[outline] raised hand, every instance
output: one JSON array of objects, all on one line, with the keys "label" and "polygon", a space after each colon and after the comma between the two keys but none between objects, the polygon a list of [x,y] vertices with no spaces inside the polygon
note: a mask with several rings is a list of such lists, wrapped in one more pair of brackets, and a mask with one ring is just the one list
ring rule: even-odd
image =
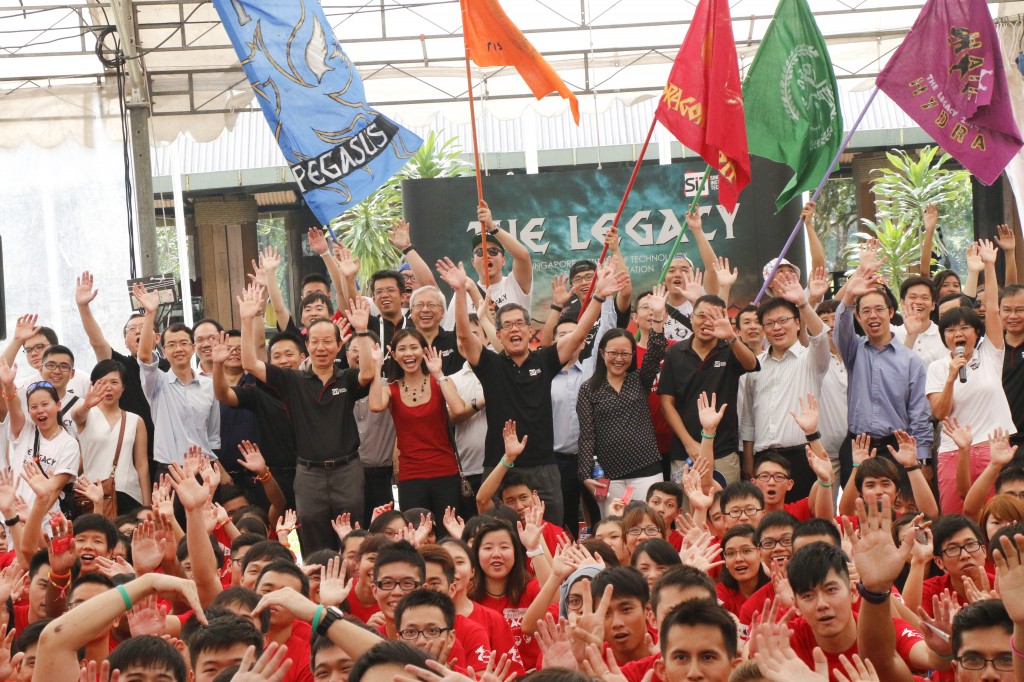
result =
[{"label": "raised hand", "polygon": [[93,482],[87,476],[81,475],[75,481],[73,487],[75,493],[84,497],[92,503],[94,511],[100,509],[103,503],[104,495],[102,485],[98,482]]},{"label": "raised hand", "polygon": [[739,273],[737,268],[730,268],[729,259],[721,256],[712,262],[712,266],[718,279],[720,285],[725,286],[733,286],[738,279]]},{"label": "raised hand", "polygon": [[446,257],[436,262],[436,268],[443,281],[445,281],[455,292],[466,290],[469,285],[469,280],[464,267],[461,261],[457,265],[449,258]]},{"label": "raised hand", "polygon": [[948,591],[932,596],[932,611],[934,615],[929,615],[924,608],[918,607],[918,614],[924,627],[919,628],[921,633],[929,647],[943,658],[950,658],[953,654],[951,645],[952,629],[952,622],[960,607],[952,598]]},{"label": "raised hand", "polygon": [[979,254],[984,264],[994,264],[996,261],[998,250],[991,240],[985,239],[977,241]]},{"label": "raised hand", "polygon": [[259,446],[247,440],[242,440],[237,447],[243,459],[238,461],[245,469],[258,475],[261,475],[268,471],[268,468]]},{"label": "raised hand", "polygon": [[1004,467],[1012,461],[1017,450],[1018,446],[1010,446],[1008,431],[997,427],[990,435],[990,464],[993,466]]},{"label": "raised hand", "polygon": [[426,544],[427,540],[433,529],[434,521],[432,514],[420,514],[420,524],[415,529],[413,535],[413,542],[414,546],[418,547],[423,544]]},{"label": "raised hand", "polygon": [[266,246],[260,254],[260,267],[271,275],[280,266],[282,259],[278,250],[275,246]]},{"label": "raised hand", "polygon": [[137,577],[154,571],[162,564],[166,551],[167,540],[158,536],[155,524],[151,521],[141,521],[133,532],[131,545],[132,553],[132,561]]},{"label": "raised hand", "polygon": [[409,230],[409,223],[404,220],[399,220],[392,223],[392,227],[388,233],[388,237],[391,244],[397,250],[402,251],[412,245]]},{"label": "raised hand", "polygon": [[1005,252],[1013,252],[1015,249],[1015,236],[1011,228],[1005,224],[1001,224],[997,226],[997,234],[994,240],[996,245]]},{"label": "raised hand", "polygon": [[330,250],[328,242],[323,231],[317,227],[309,227],[307,233],[310,249],[315,253],[321,256],[327,254]]},{"label": "raised hand", "polygon": [[540,548],[543,541],[542,528],[544,524],[543,516],[544,512],[544,503],[535,492],[533,498],[533,506],[525,511],[523,520],[517,521],[517,528],[520,541],[529,552]]},{"label": "raised hand", "polygon": [[[807,296],[798,279],[794,276],[785,276],[781,278],[777,274],[773,282],[773,290],[782,298],[800,307],[807,302]],[[790,275],[787,271],[784,275]]]},{"label": "raised hand", "polygon": [[345,561],[340,557],[333,557],[328,562],[326,566],[322,566],[320,570],[320,604],[330,606],[340,606],[348,597],[354,584],[352,578],[346,579]]},{"label": "raised hand", "polygon": [[903,430],[897,430],[894,433],[899,449],[894,449],[891,445],[887,447],[890,453],[897,462],[904,467],[912,467],[918,464],[917,455],[917,445],[916,438]]},{"label": "raised hand", "polygon": [[729,341],[735,337],[736,333],[731,322],[723,310],[715,306],[706,306],[705,312],[712,321],[713,326],[712,331],[713,336],[720,340]]},{"label": "raised hand", "polygon": [[17,374],[17,364],[8,364],[5,358],[0,357],[0,384],[6,387],[12,387],[14,386]]},{"label": "raised hand", "polygon": [[605,298],[616,293],[626,286],[629,282],[629,276],[624,272],[616,271],[614,267],[611,263],[607,263],[604,267],[598,269],[593,284],[593,295]]},{"label": "raised hand", "polygon": [[687,301],[693,304],[704,294],[703,283],[703,273],[699,270],[695,270],[692,275],[686,272],[682,272],[682,286],[679,290]]},{"label": "raised hand", "polygon": [[866,460],[877,456],[877,449],[871,448],[871,438],[865,433],[855,437],[851,444],[851,455],[853,464],[858,466]]},{"label": "raised hand", "polygon": [[72,524],[62,514],[58,513],[50,517],[50,524],[52,535],[47,541],[48,556],[51,575],[66,575],[71,569],[77,559],[74,545]]},{"label": "raised hand", "polygon": [[88,306],[97,296],[98,290],[94,289],[94,279],[92,273],[85,271],[76,279],[75,298],[75,304],[81,307]]},{"label": "raised hand", "polygon": [[242,320],[247,321],[255,319],[263,309],[265,300],[265,290],[261,287],[245,288],[241,296],[237,296],[236,300],[239,307],[239,313]]},{"label": "raised hand", "polygon": [[448,506],[443,517],[443,525],[451,536],[457,538],[461,538],[465,529],[465,523],[461,516],[458,516],[455,508]]},{"label": "raised hand", "polygon": [[353,529],[351,522],[351,513],[344,513],[331,522],[332,527],[339,538],[339,540],[343,542],[354,529],[360,529],[360,525],[357,521]]},{"label": "raised hand", "polygon": [[443,361],[441,357],[433,346],[428,346],[424,352],[424,358],[428,373],[438,379],[443,378]]},{"label": "raised hand", "polygon": [[819,456],[807,445],[805,449],[808,465],[820,481],[824,484],[830,484],[833,480],[834,473],[831,462],[827,456]]},{"label": "raised hand", "polygon": [[704,431],[708,433],[715,433],[715,432],[723,417],[728,404],[724,402],[719,408],[717,405],[717,393],[712,393],[709,400],[707,392],[702,392],[698,398],[698,415],[701,426]]},{"label": "raised hand", "polygon": [[973,437],[971,427],[968,423],[961,425],[956,417],[951,416],[943,420],[942,425],[943,434],[947,435],[959,449],[969,449],[973,442]]},{"label": "raised hand", "polygon": [[717,560],[721,553],[722,549],[710,532],[704,530],[692,541],[684,544],[679,553],[681,561],[684,565],[692,566],[703,572],[707,572],[717,567],[724,565],[724,561]]},{"label": "raised hand", "polygon": [[663,320],[665,313],[667,301],[667,287],[663,284],[657,284],[652,288],[652,293],[647,296],[645,300],[652,315],[652,320]]},{"label": "raised hand", "polygon": [[685,215],[686,227],[693,233],[702,233],[702,217],[699,211],[688,211]]},{"label": "raised hand", "polygon": [[1024,622],[1024,535],[1017,533],[1012,538],[1005,536],[1000,537],[1000,547],[993,552],[993,560],[995,565],[997,582],[999,586],[1003,602],[1011,619],[1016,623]]},{"label": "raised hand", "polygon": [[14,478],[12,469],[8,467],[0,468],[0,511],[6,519],[13,518],[14,514],[16,494],[16,484]]},{"label": "raised hand", "polygon": [[547,613],[544,619],[538,621],[535,638],[542,653],[545,665],[572,670],[577,669],[578,664],[576,659],[573,655],[573,648],[567,619],[555,620],[551,613]]},{"label": "raised hand", "polygon": [[167,607],[159,604],[156,595],[148,595],[135,604],[128,612],[127,616],[130,632],[133,637],[148,635],[162,637],[165,633],[165,620],[168,613]]},{"label": "raised hand", "polygon": [[349,308],[343,312],[345,316],[349,321],[355,333],[362,333],[366,331],[369,322],[370,312],[370,306],[368,301],[361,296],[354,299],[349,299]]},{"label": "raised hand", "polygon": [[980,248],[978,242],[973,242],[966,248],[966,260],[969,272],[977,272],[979,273],[984,270],[984,261],[981,256]]},{"label": "raised hand", "polygon": [[683,479],[683,488],[692,509],[698,511],[707,511],[711,506],[713,499],[713,495],[703,490],[702,479],[700,472],[696,467],[685,466],[684,470]]},{"label": "raised hand", "polygon": [[143,283],[138,282],[133,283],[132,292],[134,296],[139,302],[146,313],[154,314],[159,306],[159,295],[157,291],[148,291]]},{"label": "raised hand", "polygon": [[183,507],[188,511],[192,511],[202,509],[211,496],[210,487],[207,482],[199,483],[194,476],[186,475],[185,471],[174,462],[169,465],[170,483]]},{"label": "raised hand", "polygon": [[44,498],[56,492],[56,487],[55,482],[44,473],[37,462],[33,460],[26,460],[23,465],[23,472],[21,477],[29,486],[35,494],[37,498]]},{"label": "raised hand", "polygon": [[343,276],[347,278],[352,278],[358,275],[361,265],[360,259],[356,258],[349,249],[340,242],[335,242],[334,247],[334,256],[336,261]]},{"label": "raised hand", "polygon": [[582,581],[583,591],[583,605],[581,614],[570,614],[570,632],[574,657],[578,660],[584,660],[585,648],[589,645],[596,647],[602,646],[604,639],[604,627],[606,615],[612,598],[613,586],[607,585],[598,604],[594,609],[589,580],[585,577]]},{"label": "raised hand", "polygon": [[[911,545],[903,541],[898,548],[894,543],[892,533],[892,514],[891,503],[888,496],[869,495],[867,501],[859,497],[856,501],[856,509],[859,522],[859,534],[855,534],[850,520],[844,516],[843,523],[845,532],[852,542],[853,552],[852,558],[862,582],[868,590],[876,592],[887,592],[891,589],[893,582],[905,566],[911,555]],[[910,533],[914,533],[914,528],[908,528]]]},{"label": "raised hand", "polygon": [[557,306],[563,307],[568,303],[571,298],[571,293],[568,288],[568,279],[566,275],[556,275],[552,280],[552,303]]},{"label": "raised hand", "polygon": [[392,501],[373,509],[371,515],[371,521],[377,518],[381,514],[392,509],[394,505]]},{"label": "raised hand", "polygon": [[503,430],[503,436],[505,447],[505,459],[510,464],[514,463],[516,459],[524,451],[528,439],[528,435],[524,435],[523,439],[519,440],[517,433],[517,426],[515,420],[507,420]]},{"label": "raised hand", "polygon": [[285,511],[283,517],[279,518],[276,527],[276,533],[280,541],[282,535],[286,536],[298,527],[297,520],[297,514],[295,510],[290,509]]},{"label": "raised hand", "polygon": [[800,414],[792,410],[789,411],[790,416],[793,418],[805,434],[812,434],[818,430],[819,414],[819,405],[815,395],[808,392],[806,405],[803,398],[798,398]]},{"label": "raised hand", "polygon": [[829,682],[827,659],[820,648],[815,647],[812,654],[815,666],[813,670],[796,654],[786,636],[777,636],[758,630],[752,640],[756,647],[754,659],[762,676],[770,682]]},{"label": "raised hand", "polygon": [[283,682],[292,666],[292,661],[288,656],[288,647],[274,642],[267,645],[262,654],[257,658],[254,646],[249,646],[242,658],[237,673],[231,678],[231,682]]},{"label": "raised hand", "polygon": [[934,204],[927,204],[923,213],[923,224],[926,231],[934,231],[938,223],[939,217],[939,212]]},{"label": "raised hand", "polygon": [[228,336],[225,332],[221,332],[215,338],[211,353],[211,359],[214,364],[222,364],[230,359],[231,352],[231,348],[227,343]]}]

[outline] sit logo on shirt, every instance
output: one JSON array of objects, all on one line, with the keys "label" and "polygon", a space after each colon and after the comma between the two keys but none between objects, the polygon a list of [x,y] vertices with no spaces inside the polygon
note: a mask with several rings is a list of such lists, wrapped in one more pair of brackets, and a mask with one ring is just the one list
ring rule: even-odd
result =
[{"label": "sit logo on shirt", "polygon": [[332,396],[336,396],[347,393],[347,388],[343,387],[339,387],[341,388],[332,388],[331,392]]},{"label": "sit logo on shirt", "polygon": [[538,376],[542,374],[542,370],[539,368],[532,368],[528,370],[528,373],[530,377]]},{"label": "sit logo on shirt", "polygon": [[721,368],[726,366],[727,362],[725,361],[717,360],[715,361],[714,362],[714,368]]}]

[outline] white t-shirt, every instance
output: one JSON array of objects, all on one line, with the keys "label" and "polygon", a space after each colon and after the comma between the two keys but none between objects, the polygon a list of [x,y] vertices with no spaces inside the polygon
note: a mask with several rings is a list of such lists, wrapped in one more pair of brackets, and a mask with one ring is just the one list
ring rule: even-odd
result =
[{"label": "white t-shirt", "polygon": [[[486,408],[482,409],[460,423],[455,424],[455,439],[464,475],[482,474],[485,450],[485,443],[487,431]],[[472,399],[483,400],[483,391],[481,383],[467,361],[461,370],[449,376],[459,395],[468,405]]]},{"label": "white t-shirt", "polygon": [[[521,305],[532,314],[532,293],[525,293],[514,276],[504,276],[502,279],[490,286],[490,297],[496,308],[500,309],[504,304],[513,303]],[[455,297],[453,296],[448,306],[442,325],[445,330],[452,331],[455,326],[455,315],[454,311]],[[475,311],[470,294],[466,293],[467,301],[470,312]],[[478,286],[483,290],[487,287],[480,281]]]},{"label": "white t-shirt", "polygon": [[[83,463],[83,472],[92,482],[99,482],[110,476],[120,431],[120,420],[115,421],[112,426],[98,406],[89,411],[84,430],[79,434]],[[142,419],[134,413],[126,412],[125,430],[115,476],[115,489],[130,496],[141,504],[143,500],[141,484],[134,462],[134,447],[138,426]]]},{"label": "white t-shirt", "polygon": [[[38,458],[41,469],[50,477],[61,474],[71,474],[71,481],[77,477],[81,457],[78,441],[62,428],[51,441],[40,436]],[[37,457],[34,451],[36,426],[27,419],[19,435],[11,440],[9,453],[12,472],[17,483],[16,491],[30,507],[35,499],[35,494],[22,477],[25,462]],[[60,507],[56,501],[50,511],[57,511]]]},{"label": "white t-shirt", "polygon": [[[77,407],[77,401],[70,409],[64,410],[76,399],[83,400],[89,387],[88,376],[84,373],[76,372],[67,385],[65,395],[61,402],[61,409],[64,413],[61,420],[68,433],[77,439],[78,437],[77,427],[70,413]],[[43,380],[38,371],[33,370],[31,374],[16,384],[21,400],[22,406],[27,422],[29,421],[27,401],[27,387],[32,384]]]},{"label": "white t-shirt", "polygon": [[[995,428],[1001,428],[1012,434],[1016,432],[1010,409],[1002,387],[1003,350],[994,348],[985,337],[974,351],[966,366],[967,383],[955,380],[953,384],[953,403],[951,416],[957,418],[961,424],[971,426],[974,444],[987,441]],[[951,357],[946,357],[929,364],[926,383],[926,395],[942,392],[949,372]],[[958,450],[951,438],[943,434],[939,449],[940,453]]]},{"label": "white t-shirt", "polygon": [[[944,344],[938,326],[934,322],[930,322],[929,326],[923,333],[918,336],[912,349],[927,367],[933,362],[948,356],[951,351]],[[904,325],[893,325],[891,329],[895,337],[904,346],[907,335]]]}]

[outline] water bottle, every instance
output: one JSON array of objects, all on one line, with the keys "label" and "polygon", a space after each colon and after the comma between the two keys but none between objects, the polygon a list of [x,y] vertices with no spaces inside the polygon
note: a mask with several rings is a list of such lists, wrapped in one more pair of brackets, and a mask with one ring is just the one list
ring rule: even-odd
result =
[{"label": "water bottle", "polygon": [[603,468],[598,461],[597,456],[594,456],[593,459],[594,462],[593,467],[592,477],[595,481],[604,478],[605,478],[605,472]]}]

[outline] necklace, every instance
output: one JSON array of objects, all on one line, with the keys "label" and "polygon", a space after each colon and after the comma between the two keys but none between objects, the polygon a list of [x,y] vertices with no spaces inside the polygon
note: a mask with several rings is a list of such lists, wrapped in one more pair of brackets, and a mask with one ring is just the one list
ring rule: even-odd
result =
[{"label": "necklace", "polygon": [[492,597],[496,598],[500,598],[505,596],[505,592],[503,591],[499,593],[493,593],[485,589],[486,594]]},{"label": "necklace", "polygon": [[419,388],[411,388],[406,382],[404,378],[401,381],[402,389],[404,393],[408,395],[412,403],[417,403],[420,397],[424,396],[427,386],[427,377],[424,377],[422,382]]}]

